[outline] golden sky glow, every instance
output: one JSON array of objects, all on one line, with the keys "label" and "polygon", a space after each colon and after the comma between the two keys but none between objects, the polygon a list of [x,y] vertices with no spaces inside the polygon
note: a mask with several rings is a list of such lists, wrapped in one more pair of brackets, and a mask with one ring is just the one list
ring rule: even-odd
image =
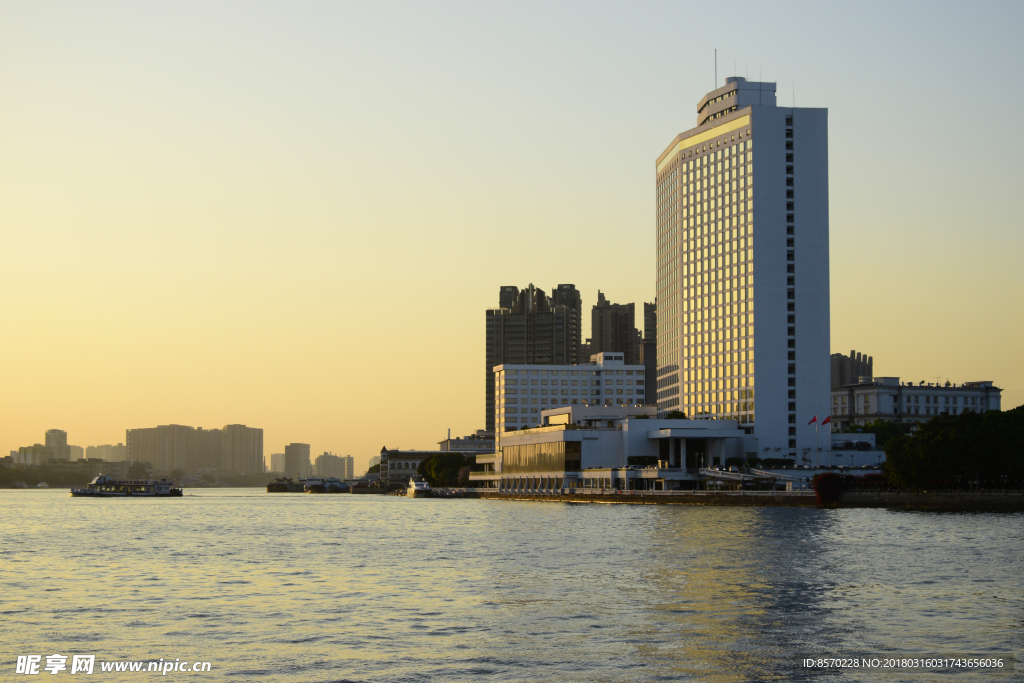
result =
[{"label": "golden sky glow", "polygon": [[382,447],[432,448],[446,433],[468,434],[484,425],[484,309],[496,305],[499,285],[578,286],[588,312],[600,289],[615,303],[654,300],[654,163],[674,135],[695,126],[697,101],[713,86],[712,50],[719,49],[719,82],[731,73],[778,82],[778,103],[830,108],[832,350],[873,354],[876,373],[911,380],[992,380],[1004,389],[1004,408],[1023,402],[1022,311],[1019,102],[1019,4],[923,11],[932,5],[789,8],[733,4],[727,18],[712,7],[663,5],[406,5],[310,3],[6,3],[0,5],[0,452],[41,441],[46,428],[65,428],[76,446],[123,442],[126,428],[174,423],[211,428],[235,422],[264,428],[266,456],[293,441],[355,457],[358,470]]}]

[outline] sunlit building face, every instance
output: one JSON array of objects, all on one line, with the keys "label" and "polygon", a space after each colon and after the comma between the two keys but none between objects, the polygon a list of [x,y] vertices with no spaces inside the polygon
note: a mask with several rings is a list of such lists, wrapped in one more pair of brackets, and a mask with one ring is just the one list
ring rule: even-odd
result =
[{"label": "sunlit building face", "polygon": [[753,83],[737,78],[705,96],[698,108],[698,127],[679,135],[658,159],[656,176],[658,397],[659,412],[681,410],[689,416],[735,419],[757,437],[760,456],[797,456],[817,447],[813,425],[807,424],[815,414],[826,416],[829,410],[829,336],[827,110],[776,107],[774,83]]}]

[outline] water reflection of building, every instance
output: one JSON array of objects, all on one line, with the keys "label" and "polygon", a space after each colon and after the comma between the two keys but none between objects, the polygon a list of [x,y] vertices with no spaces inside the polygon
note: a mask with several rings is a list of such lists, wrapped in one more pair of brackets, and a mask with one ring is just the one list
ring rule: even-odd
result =
[{"label": "water reflection of building", "polygon": [[633,596],[639,618],[627,626],[635,642],[657,642],[660,634],[672,633],[671,646],[651,647],[643,653],[646,664],[670,680],[695,680],[716,683],[744,680],[792,680],[794,656],[804,647],[810,651],[829,643],[827,607],[821,604],[822,587],[816,574],[806,570],[827,550],[822,545],[823,520],[817,510],[791,508],[642,506],[644,523],[634,525],[632,545],[643,567],[642,592]]}]

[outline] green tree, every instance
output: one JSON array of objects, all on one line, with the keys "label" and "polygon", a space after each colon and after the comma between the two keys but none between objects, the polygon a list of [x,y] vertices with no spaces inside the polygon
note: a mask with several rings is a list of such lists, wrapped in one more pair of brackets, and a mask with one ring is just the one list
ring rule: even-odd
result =
[{"label": "green tree", "polygon": [[968,412],[958,415],[940,414],[922,425],[914,436],[901,435],[889,441],[883,471],[891,484],[904,488],[916,489],[933,488],[959,488],[974,480],[988,488],[1020,487],[1024,481],[1024,411],[1022,406],[1009,411]]},{"label": "green tree", "polygon": [[678,410],[673,410],[666,413],[665,419],[688,419],[686,414],[682,411]]},{"label": "green tree", "polygon": [[459,472],[465,467],[475,465],[475,456],[467,456],[453,452],[430,455],[422,461],[417,469],[417,473],[421,476],[432,486],[456,486],[459,482]]},{"label": "green tree", "polygon": [[852,425],[843,433],[872,433],[876,435],[876,443],[877,447],[884,450],[886,445],[892,440],[904,435],[903,430],[893,421],[879,419],[864,425]]}]

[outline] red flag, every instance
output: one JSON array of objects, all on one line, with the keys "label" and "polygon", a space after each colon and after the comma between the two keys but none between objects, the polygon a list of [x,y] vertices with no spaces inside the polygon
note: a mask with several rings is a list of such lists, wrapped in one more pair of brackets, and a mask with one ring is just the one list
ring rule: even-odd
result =
[{"label": "red flag", "polygon": [[809,422],[808,421],[808,425],[812,424],[817,422],[817,415],[815,415],[813,419]]},{"label": "red flag", "polygon": [[832,417],[828,416],[821,422],[821,425],[823,425],[827,424],[831,422],[831,418]]}]

